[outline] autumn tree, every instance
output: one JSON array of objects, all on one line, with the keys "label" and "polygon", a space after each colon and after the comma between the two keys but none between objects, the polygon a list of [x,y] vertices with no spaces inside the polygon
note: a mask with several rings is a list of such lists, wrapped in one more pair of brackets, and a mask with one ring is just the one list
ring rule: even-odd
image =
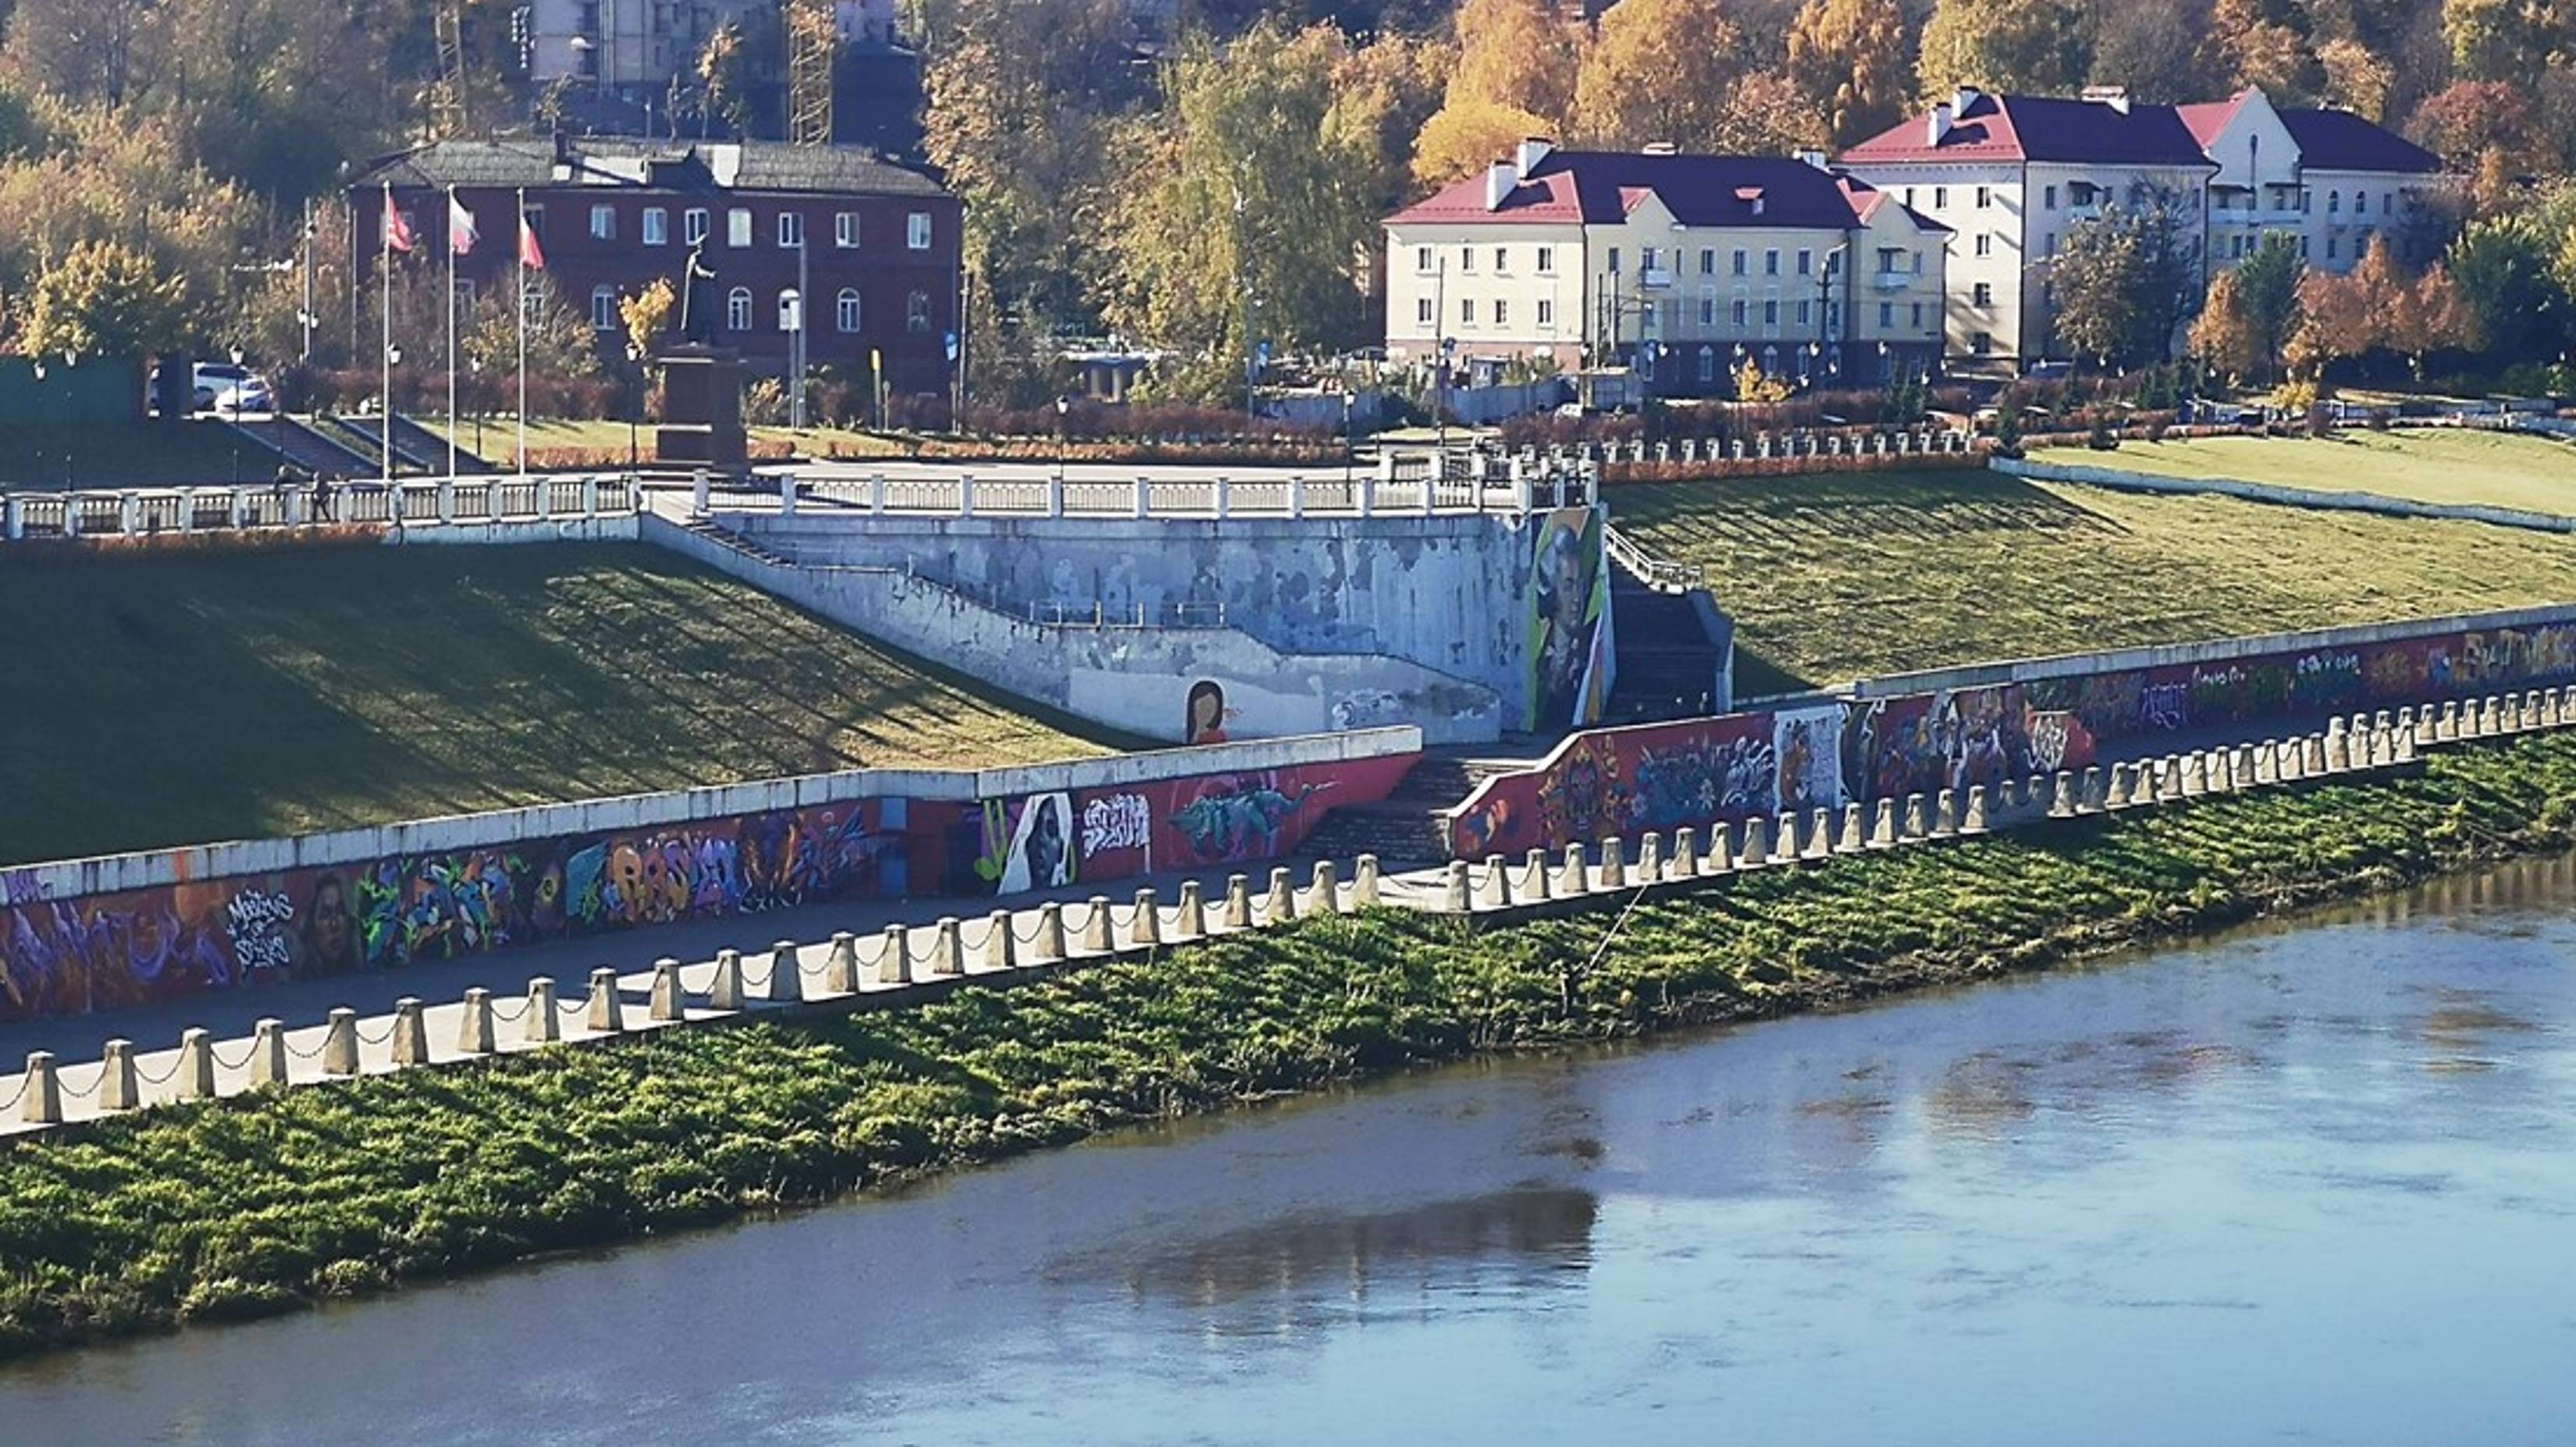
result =
[{"label": "autumn tree", "polygon": [[2478,343],[2477,317],[2461,288],[2445,267],[2437,263],[2427,268],[2411,285],[2398,287],[2386,325],[2385,344],[2406,358],[2412,378],[2419,386],[2424,382],[2427,356],[2436,351],[2474,348]]},{"label": "autumn tree", "polygon": [[2198,52],[2200,39],[2210,28],[2212,0],[2096,0],[2083,9],[2082,42],[2089,82],[2124,87],[2135,101],[2169,103],[2205,99],[2211,82]]},{"label": "autumn tree", "polygon": [[1498,158],[1508,155],[1522,139],[1549,135],[1557,129],[1546,119],[1516,108],[1480,100],[1450,100],[1428,119],[1414,141],[1410,172],[1418,188],[1436,188],[1479,171]]},{"label": "autumn tree", "polygon": [[1807,0],[1792,24],[1787,40],[1786,69],[1809,108],[1823,121],[1828,144],[1836,149],[1866,139],[1902,121],[1908,111],[1912,81],[1912,35],[1897,0]]},{"label": "autumn tree", "polygon": [[2317,57],[2324,76],[2323,100],[2375,122],[2385,120],[2396,74],[2391,61],[2351,37],[2337,37],[2318,47]]},{"label": "autumn tree", "polygon": [[2306,31],[2304,14],[2293,0],[2216,0],[2202,42],[2203,73],[2224,78],[2223,91],[2259,86],[2279,103],[2303,103],[2318,90],[2321,74]]},{"label": "autumn tree", "polygon": [[[528,280],[529,323],[525,332],[527,366],[532,375],[590,377],[601,372],[596,333],[587,316],[565,301],[544,273],[530,273]],[[491,290],[479,300],[460,350],[471,364],[492,375],[516,371],[521,334],[514,314],[517,300],[513,286]],[[670,283],[658,279],[654,284],[667,299]],[[667,301],[661,303],[663,317],[667,317]]]},{"label": "autumn tree", "polygon": [[112,240],[82,241],[36,276],[21,340],[26,351],[39,355],[142,356],[174,347],[183,340],[189,323],[185,284],[180,278],[165,274],[147,252]]},{"label": "autumn tree", "polygon": [[668,278],[656,278],[637,292],[621,294],[616,302],[621,328],[626,340],[625,349],[628,359],[640,362],[655,355],[661,336],[677,321],[678,298]]},{"label": "autumn tree", "polygon": [[2211,279],[2201,310],[2189,330],[2187,344],[2191,354],[2240,383],[2252,378],[2267,357],[2249,322],[2239,291],[2239,278],[2233,270],[2223,270]]},{"label": "autumn tree", "polygon": [[1447,103],[1472,102],[1511,108],[1561,123],[1573,110],[1580,57],[1572,16],[1554,0],[1461,0],[1454,23],[1459,53],[1447,92]]},{"label": "autumn tree", "polygon": [[1999,92],[2059,93],[2074,89],[2087,72],[2080,15],[2066,0],[1940,0],[1920,34],[1916,73],[1919,94],[1930,100],[1945,99],[1963,85]]},{"label": "autumn tree", "polygon": [[1748,69],[1748,46],[1722,0],[1625,0],[1601,16],[1595,41],[1585,54],[1577,79],[1573,129],[1584,144],[1613,149],[1633,149],[1664,141],[1685,151],[1716,152],[1736,149],[1732,142],[1741,113],[1730,110],[1729,99]]},{"label": "autumn tree", "polygon": [[2191,270],[2171,209],[2160,201],[2138,206],[2108,206],[2098,218],[2078,223],[2068,232],[2052,268],[2057,299],[2056,331],[2069,348],[2108,367],[2164,359],[2191,301]]}]

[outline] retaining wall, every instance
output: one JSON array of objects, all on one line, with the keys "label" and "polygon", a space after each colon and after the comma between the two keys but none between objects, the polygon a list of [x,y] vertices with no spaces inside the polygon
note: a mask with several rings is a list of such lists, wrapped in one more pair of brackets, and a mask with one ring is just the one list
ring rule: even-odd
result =
[{"label": "retaining wall", "polygon": [[2338,492],[2219,478],[2187,479],[2106,467],[2050,463],[1995,457],[1988,462],[1991,469],[2021,478],[2086,484],[2119,490],[2163,494],[2213,494],[2253,501],[2317,509],[2356,511],[2403,517],[2469,521],[2551,532],[2576,532],[2576,517],[2494,506],[2421,502],[2364,492]]},{"label": "retaining wall", "polygon": [[1462,859],[1675,827],[1754,818],[1980,785],[2093,764],[2104,746],[2194,730],[2230,728],[2352,709],[2397,707],[2576,680],[2576,606],[2560,606],[2002,663],[1865,680],[1833,693],[1778,700],[1761,709],[1678,722],[1577,732],[1533,768],[1487,779],[1451,819],[1451,854]]},{"label": "retaining wall", "polygon": [[295,838],[212,845],[0,869],[0,1019],[107,1009],[215,990],[469,955],[525,944],[849,898],[995,894],[1200,865],[1258,862],[1292,853],[1329,807],[1382,799],[1420,755],[1420,731],[1407,727],[1159,752],[982,772],[862,770],[445,818]]}]

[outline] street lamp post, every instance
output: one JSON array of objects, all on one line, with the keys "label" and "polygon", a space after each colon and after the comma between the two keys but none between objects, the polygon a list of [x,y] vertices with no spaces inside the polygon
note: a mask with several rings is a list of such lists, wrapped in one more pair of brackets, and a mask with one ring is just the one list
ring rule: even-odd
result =
[{"label": "street lamp post", "polygon": [[1353,429],[1353,412],[1354,396],[1346,380],[1341,397],[1342,431],[1345,444],[1345,482],[1346,494],[1353,484],[1355,463],[1355,437]]},{"label": "street lamp post", "polygon": [[1054,403],[1058,421],[1058,439],[1056,479],[1060,487],[1065,482],[1067,469],[1068,435],[1068,421],[1071,402],[1069,394],[1060,394]]},{"label": "street lamp post", "polygon": [[479,459],[482,455],[484,442],[483,429],[485,409],[480,391],[479,377],[483,364],[479,357],[468,358],[469,372],[474,393],[475,454]]}]

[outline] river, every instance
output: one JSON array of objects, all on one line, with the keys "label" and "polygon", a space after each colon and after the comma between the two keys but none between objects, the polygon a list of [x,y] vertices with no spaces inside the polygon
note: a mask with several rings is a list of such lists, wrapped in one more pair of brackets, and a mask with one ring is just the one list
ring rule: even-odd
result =
[{"label": "river", "polygon": [[2057,973],[1620,1049],[1466,1066],[1044,1154],[902,1193],[298,1316],[70,1354],[0,1371],[0,1440],[34,1443],[573,1444],[1550,1441],[2043,1444],[2565,1442],[2576,1425],[2576,863],[2522,864],[2366,905]]}]

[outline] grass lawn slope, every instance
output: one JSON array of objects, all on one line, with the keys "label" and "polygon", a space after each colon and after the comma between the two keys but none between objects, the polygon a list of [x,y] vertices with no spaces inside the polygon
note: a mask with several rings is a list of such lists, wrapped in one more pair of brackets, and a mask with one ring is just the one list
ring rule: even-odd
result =
[{"label": "grass lawn slope", "polygon": [[822,1022],[675,1031],[616,1046],[503,1057],[485,1069],[412,1072],[167,1109],[0,1151],[0,1357],[193,1321],[265,1313],[828,1197],[1150,1120],[1468,1054],[1768,1015],[1929,983],[1980,978],[2409,881],[2510,853],[2565,849],[2576,810],[2576,737],[2561,734],[2433,756],[2420,776],[2233,796],[1948,845],[1842,858],[1822,869],[1762,871],[1543,920],[1487,929],[1396,910],[1307,919],[1278,930],[1060,974],[1007,991],[975,986],[936,1004]]},{"label": "grass lawn slope", "polygon": [[2188,479],[2220,478],[2328,491],[2364,492],[2414,502],[2491,506],[2576,515],[2576,446],[2539,436],[2443,428],[2415,428],[2383,432],[2350,430],[2322,439],[2223,437],[2155,443],[2126,442],[2111,454],[2080,448],[2043,449],[2032,454],[2034,460],[2065,465],[2089,465]]},{"label": "grass lawn slope", "polygon": [[1614,522],[1654,554],[1704,564],[1715,601],[1738,621],[1738,696],[1904,670],[2124,646],[2167,643],[2576,600],[2576,538],[2478,524],[2326,512],[2213,497],[2148,495],[2026,481],[1982,471],[1834,475],[1618,486],[1608,492]]},{"label": "grass lawn slope", "polygon": [[753,588],[643,545],[400,548],[354,545],[259,552],[0,558],[0,618],[6,618],[16,689],[0,720],[0,861],[18,862],[221,839],[261,837],[419,817],[855,766],[976,767],[1100,753],[1118,742],[798,611]]}]

